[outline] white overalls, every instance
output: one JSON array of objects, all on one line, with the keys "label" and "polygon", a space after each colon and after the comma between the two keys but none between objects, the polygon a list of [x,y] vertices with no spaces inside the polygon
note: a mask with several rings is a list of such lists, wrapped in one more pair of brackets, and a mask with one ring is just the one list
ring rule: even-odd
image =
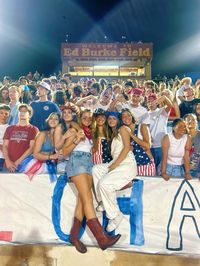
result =
[{"label": "white overalls", "polygon": [[113,139],[111,146],[111,152],[113,160],[107,164],[98,164],[94,166],[92,170],[94,186],[96,195],[98,202],[102,202],[106,212],[106,214],[109,219],[113,219],[117,217],[120,213],[119,206],[118,208],[116,197],[116,191],[121,189],[136,177],[137,173],[137,167],[135,159],[131,150],[129,152],[124,160],[115,169],[108,173],[109,167],[114,161],[116,161],[124,146],[122,139],[120,134]]}]

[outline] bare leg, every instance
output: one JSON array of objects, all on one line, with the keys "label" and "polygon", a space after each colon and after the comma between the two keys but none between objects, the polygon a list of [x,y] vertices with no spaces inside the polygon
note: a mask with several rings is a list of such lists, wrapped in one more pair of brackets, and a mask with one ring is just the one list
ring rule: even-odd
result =
[{"label": "bare leg", "polygon": [[[81,174],[71,178],[75,185],[78,191],[81,200],[85,215],[87,219],[87,224],[96,239],[98,243],[100,248],[104,250],[105,249],[113,245],[118,241],[121,236],[122,235],[111,236],[107,235],[104,231],[96,216],[93,204],[92,189],[92,178],[90,175],[86,174]],[[79,252],[84,253],[86,252],[86,248],[76,237],[75,241],[71,241],[76,247]],[[78,211],[80,207],[77,207],[76,209],[78,213]]]},{"label": "bare leg", "polygon": [[[79,194],[78,194],[76,207],[75,211],[75,215],[74,215],[78,220],[82,221],[84,216],[84,210],[82,202]],[[88,180],[91,188],[92,188],[92,182],[93,184],[92,176],[88,175],[86,176],[88,176]]]},{"label": "bare leg", "polygon": [[[77,176],[71,177],[71,178],[77,189],[81,200],[83,209],[87,220],[91,219],[96,218],[96,216],[93,204],[92,191],[92,177],[89,175],[85,173],[84,173]],[[76,203],[78,204],[76,208],[77,211],[77,215],[80,215],[80,211],[81,207],[79,201]]]},{"label": "bare leg", "polygon": [[79,194],[78,193],[76,208],[75,207],[75,212],[74,216],[79,220],[82,221],[84,216],[84,211],[81,199]]}]

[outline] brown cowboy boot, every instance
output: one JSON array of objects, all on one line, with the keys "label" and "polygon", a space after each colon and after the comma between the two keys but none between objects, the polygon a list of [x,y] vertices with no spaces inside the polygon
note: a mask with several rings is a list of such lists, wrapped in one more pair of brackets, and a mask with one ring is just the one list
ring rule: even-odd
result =
[{"label": "brown cowboy boot", "polygon": [[111,236],[105,233],[102,227],[97,218],[94,218],[87,221],[87,224],[97,241],[99,246],[102,250],[104,250],[113,245],[118,241],[121,236],[120,234],[119,234],[115,236]]},{"label": "brown cowboy boot", "polygon": [[81,221],[79,221],[75,216],[74,219],[73,225],[70,232],[70,241],[80,253],[86,253],[87,251],[87,249],[85,245],[78,239],[78,235],[81,227]]}]

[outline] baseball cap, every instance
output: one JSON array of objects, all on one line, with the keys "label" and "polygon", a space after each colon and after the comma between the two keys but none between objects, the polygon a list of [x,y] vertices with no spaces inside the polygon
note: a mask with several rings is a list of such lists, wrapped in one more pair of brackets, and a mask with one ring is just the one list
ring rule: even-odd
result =
[{"label": "baseball cap", "polygon": [[38,85],[44,88],[49,91],[51,91],[50,86],[49,84],[43,81],[38,84]]},{"label": "baseball cap", "polygon": [[143,94],[143,91],[139,88],[132,88],[128,93],[128,94],[132,94],[141,95]]}]

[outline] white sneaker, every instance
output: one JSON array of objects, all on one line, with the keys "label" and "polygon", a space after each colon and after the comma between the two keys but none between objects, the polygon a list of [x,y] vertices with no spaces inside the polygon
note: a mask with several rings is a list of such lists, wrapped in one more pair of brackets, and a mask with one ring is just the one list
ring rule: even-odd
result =
[{"label": "white sneaker", "polygon": [[100,203],[99,204],[96,208],[96,211],[99,212],[103,212],[105,210],[103,205],[102,202]]},{"label": "white sneaker", "polygon": [[121,212],[116,218],[109,220],[108,224],[106,228],[107,232],[111,232],[117,228],[120,224],[123,218],[123,214]]}]

